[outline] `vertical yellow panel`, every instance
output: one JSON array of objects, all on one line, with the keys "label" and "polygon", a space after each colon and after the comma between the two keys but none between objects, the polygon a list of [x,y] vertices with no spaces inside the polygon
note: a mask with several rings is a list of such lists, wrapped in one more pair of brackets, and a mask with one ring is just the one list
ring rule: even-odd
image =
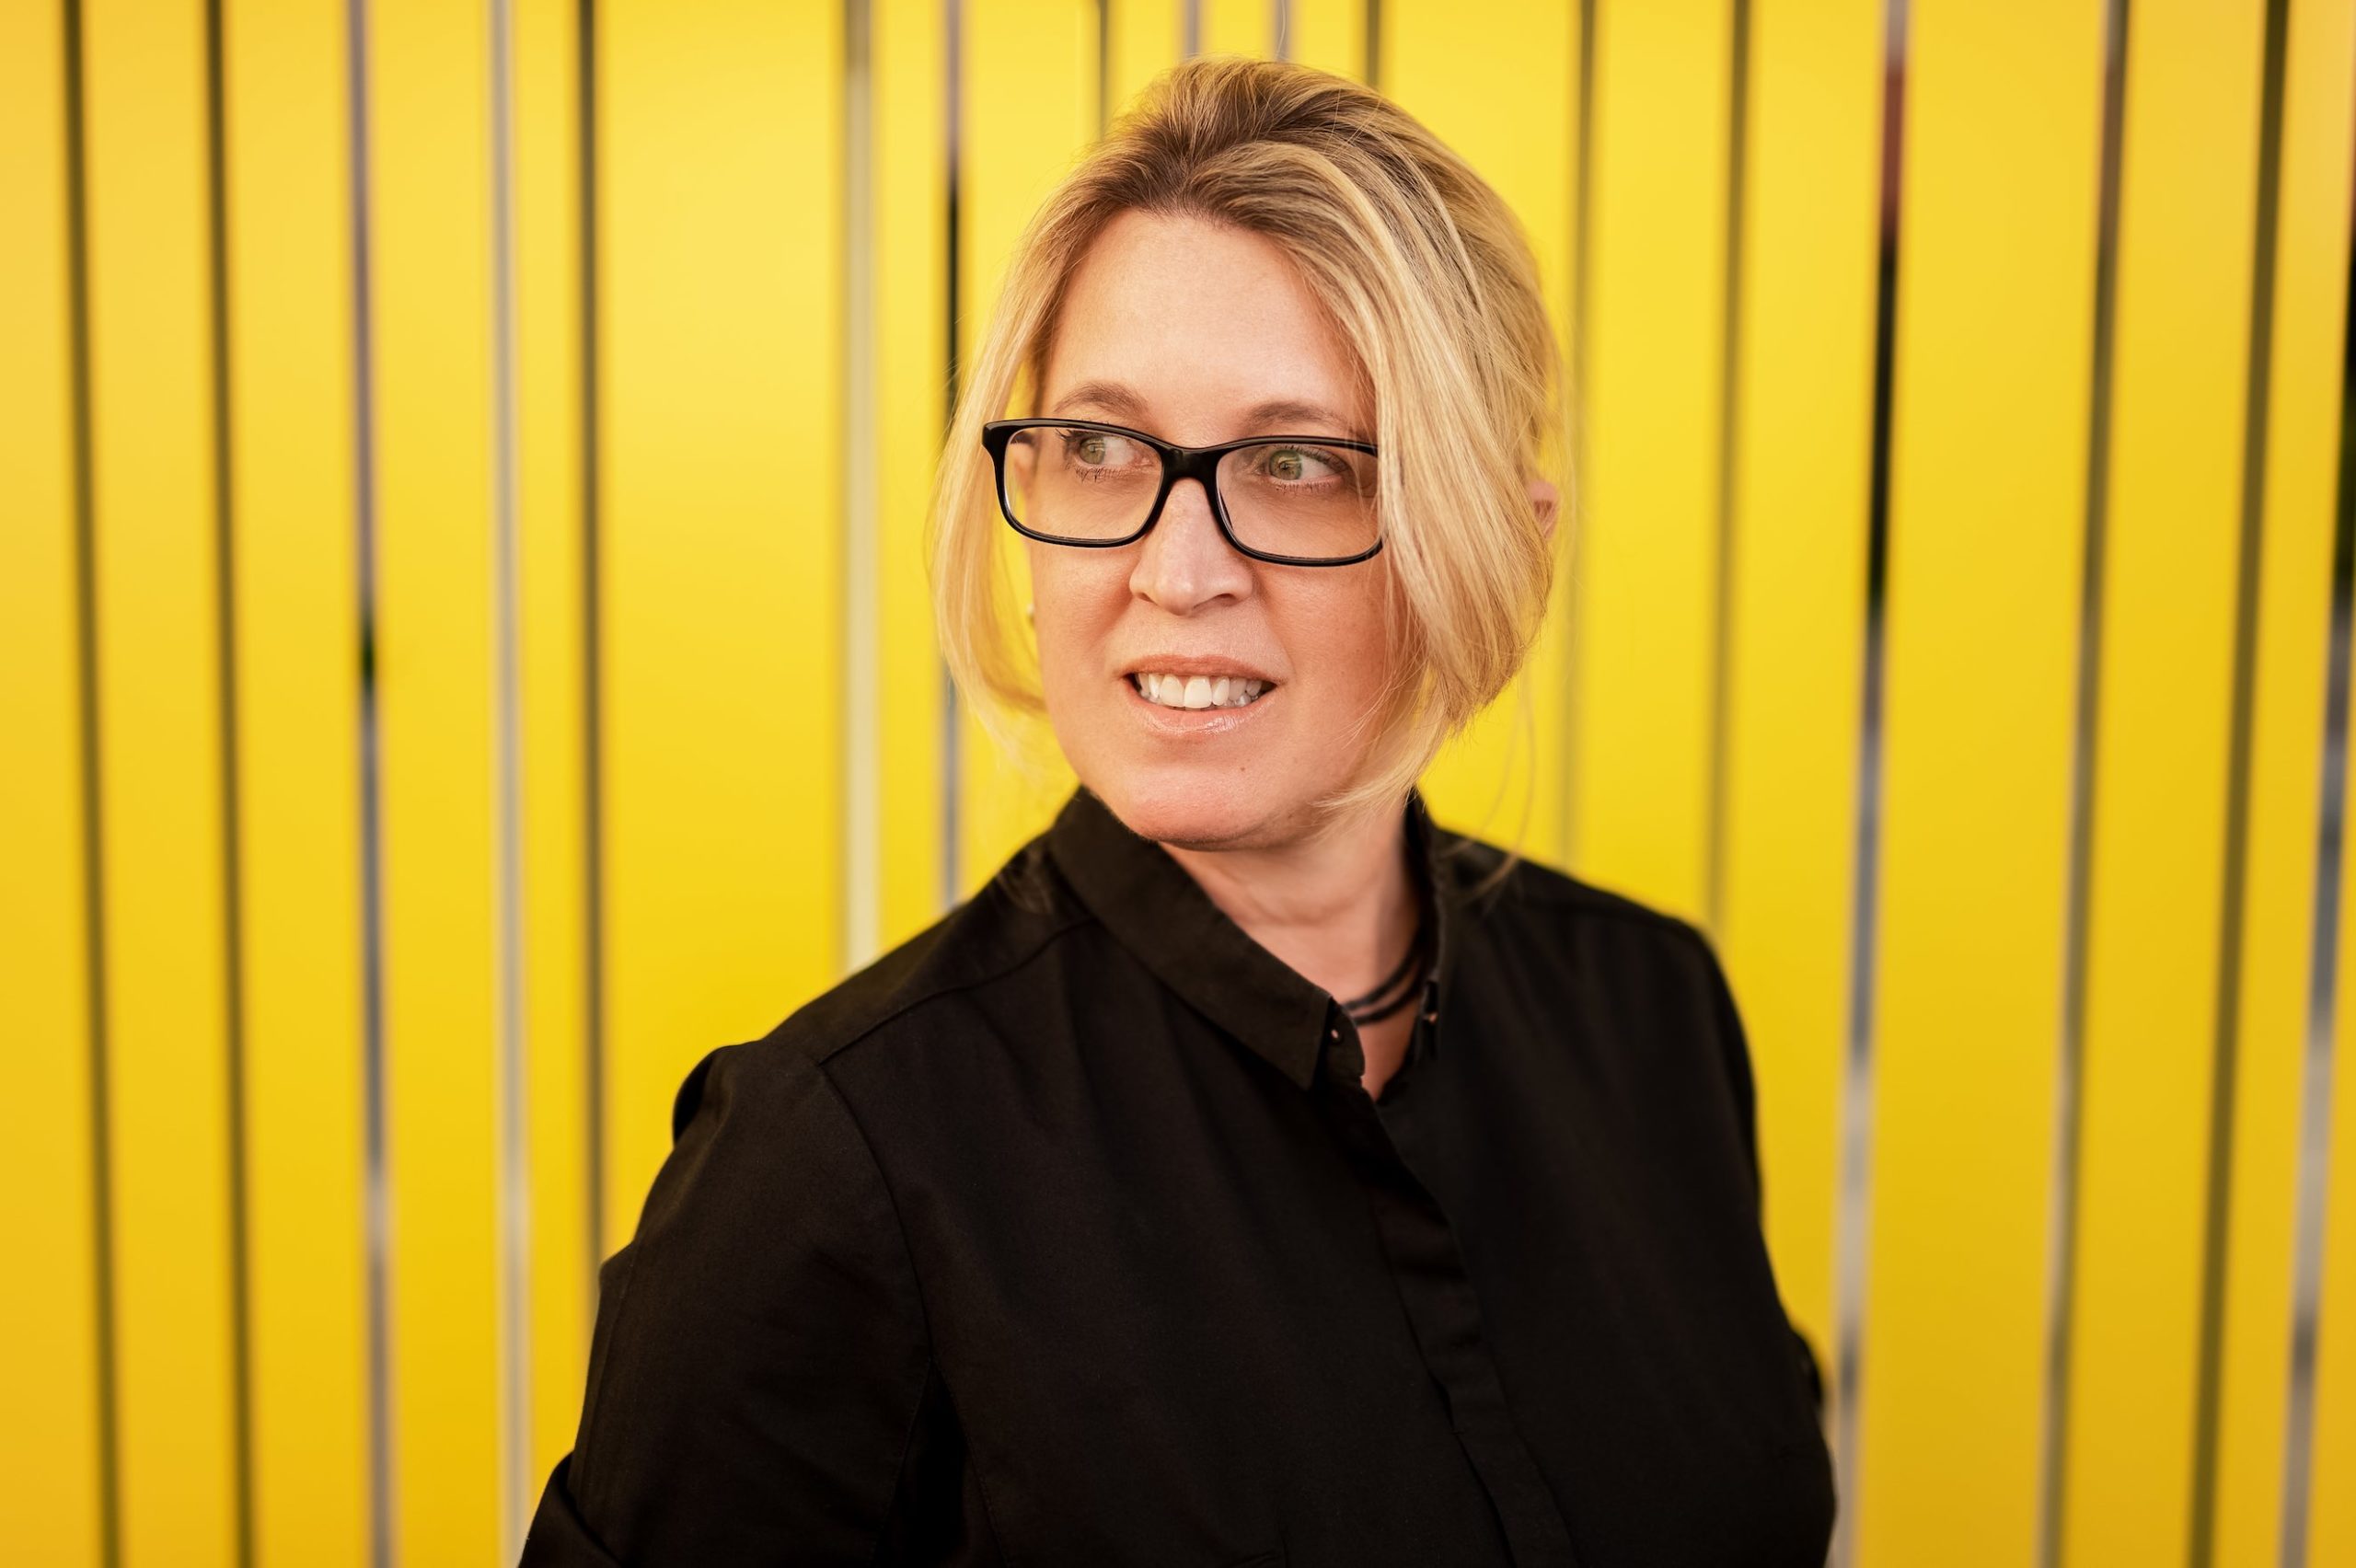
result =
[{"label": "vertical yellow panel", "polygon": [[377,680],[381,769],[386,1117],[390,1190],[391,1428],[397,1551],[409,1562],[481,1561],[499,1549],[502,1441],[498,1352],[498,1144],[493,791],[491,361],[488,22],[478,6],[445,3],[371,8],[369,25],[376,485]]},{"label": "vertical yellow panel", "polygon": [[[1442,0],[1407,0],[1385,7],[1386,92],[1472,164],[1512,207],[1537,258],[1546,302],[1561,334],[1570,308],[1572,159],[1576,132],[1576,16],[1570,7],[1542,0],[1519,0],[1486,8],[1481,28],[1466,28],[1461,9]],[[1436,813],[1451,824],[1550,861],[1561,860],[1559,795],[1563,783],[1563,683],[1568,618],[1558,601],[1521,676],[1436,761],[1424,785]],[[1554,543],[1559,562],[1568,537],[1559,526]]]},{"label": "vertical yellow panel", "polygon": [[564,0],[524,0],[514,11],[517,490],[520,638],[525,1140],[529,1158],[529,1474],[521,1480],[530,1495],[572,1443],[581,1409],[594,1288],[587,1115],[585,809],[582,393],[582,266],[576,6]]},{"label": "vertical yellow panel", "polygon": [[2077,1235],[2063,1470],[2062,1561],[2087,1564],[2164,1561],[2182,1551],[2189,1518],[2208,1157],[2232,690],[2263,12],[2165,1],[2135,7],[2127,60],[2108,525],[2105,548],[2080,1118]]},{"label": "vertical yellow panel", "polygon": [[669,1147],[671,1101],[688,1067],[715,1044],[755,1036],[836,978],[839,953],[841,758],[841,46],[839,7],[733,4],[683,7],[629,0],[599,17],[603,636],[609,1043],[607,1251],[631,1234],[650,1180]]},{"label": "vertical yellow panel", "polygon": [[[1088,0],[995,0],[966,10],[961,190],[963,298],[960,303],[961,363],[970,364],[983,329],[995,310],[1001,281],[1019,232],[1097,132],[1095,6]],[[1044,721],[1024,726],[1028,743],[1024,759],[1002,756],[961,704],[958,887],[968,892],[987,879],[1022,843],[1045,827],[1073,778]],[[1022,603],[1029,600],[1029,567],[1011,528],[1000,528],[1001,559]],[[944,461],[984,461],[978,455],[949,453]]]},{"label": "vertical yellow panel", "polygon": [[237,1554],[235,1431],[220,734],[205,154],[205,51],[201,11],[111,1],[86,7],[99,790],[117,1336],[122,1561],[129,1566],[228,1563]]},{"label": "vertical yellow panel", "polygon": [[1275,13],[1273,0],[1199,0],[1200,52],[1204,53],[1228,53],[1256,57],[1273,57],[1275,39]]},{"label": "vertical yellow panel", "polygon": [[1572,594],[1576,767],[1572,780],[1571,861],[1581,874],[1699,919],[1704,894],[1717,519],[1729,54],[1728,13],[1724,5],[1675,1],[1598,6],[1595,66],[1592,329],[1585,528]]},{"label": "vertical yellow panel", "polygon": [[1733,492],[1734,516],[1721,937],[1754,1055],[1766,1229],[1785,1307],[1814,1346],[1829,1386],[1836,1370],[1833,1288],[1838,1140],[1848,1001],[1854,838],[1869,513],[1884,33],[1877,0],[1845,0],[1840,5],[1761,4],[1752,9]]},{"label": "vertical yellow panel", "polygon": [[2026,0],[1925,0],[1910,13],[1896,355],[1878,931],[1876,938],[1872,1189],[1863,1343],[1858,1561],[1874,1565],[2027,1563],[2035,1552],[2053,1113],[2055,1008],[2061,976],[2084,511],[2100,114],[2102,14],[2094,6],[2061,11]]},{"label": "vertical yellow panel", "polygon": [[948,413],[947,55],[936,0],[879,0],[872,13],[877,438],[879,528],[878,634],[881,643],[882,945],[894,946],[938,918],[945,901],[943,813],[948,794],[942,740],[944,672],[935,635],[923,538],[931,480]]},{"label": "vertical yellow panel", "polygon": [[1360,82],[1367,78],[1367,0],[1293,0],[1289,58]]},{"label": "vertical yellow panel", "polygon": [[[2277,1562],[2281,1525],[2302,1088],[2314,954],[2314,903],[2333,525],[2338,496],[2355,104],[2347,63],[2356,55],[2356,6],[2348,0],[2292,0],[2289,9],[2274,291],[2256,698],[2252,734],[2246,920],[2244,937],[2213,1562],[2223,1564]],[[2356,1381],[2346,1371],[2356,1329],[2354,1262],[2327,1270],[2320,1354],[2311,1565],[2356,1562]],[[2336,1217],[2356,1205],[2348,1177],[2356,1123],[2342,1115],[2332,1145]],[[2344,957],[2338,973],[2344,1018],[2351,969]],[[2340,931],[2350,929],[2343,880]],[[2343,1027],[2337,1063],[2350,1062]],[[2326,1444],[2327,1422],[2340,1435]]]},{"label": "vertical yellow panel", "polygon": [[1181,57],[1184,40],[1182,0],[1112,0],[1107,8],[1109,110],[1114,115],[1126,108],[1146,85]]},{"label": "vertical yellow panel", "polygon": [[0,1228],[12,1239],[11,1287],[0,1290],[0,1386],[10,1389],[8,1416],[0,1422],[0,1539],[28,1561],[76,1568],[98,1563],[101,1550],[100,1454],[86,901],[73,479],[64,37],[58,6],[0,7],[0,205],[9,237],[0,248],[0,471],[7,485],[6,519],[0,530],[0,1033],[11,1041],[5,1093],[0,1091]]},{"label": "vertical yellow panel", "polygon": [[359,801],[356,692],[354,418],[346,33],[339,9],[283,0],[255,0],[225,13],[232,463],[235,490],[237,703],[246,998],[246,1060],[256,1561],[266,1565],[359,1563],[369,1541]]}]

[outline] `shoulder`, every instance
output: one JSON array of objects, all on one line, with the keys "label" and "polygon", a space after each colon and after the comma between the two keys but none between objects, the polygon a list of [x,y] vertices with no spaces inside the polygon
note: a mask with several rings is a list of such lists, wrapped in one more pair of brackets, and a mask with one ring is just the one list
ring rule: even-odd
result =
[{"label": "shoulder", "polygon": [[1506,963],[1543,970],[1584,997],[1583,1016],[1644,1020],[1646,1038],[1707,1041],[1707,1056],[1731,1085],[1738,1109],[1747,1118],[1753,1090],[1748,1033],[1717,947],[1707,932],[1692,920],[1623,891],[1528,859],[1517,859],[1498,876],[1507,851],[1483,840],[1451,833],[1447,837],[1465,846],[1456,875],[1461,887],[1486,881],[1492,891],[1472,901],[1472,924]]},{"label": "shoulder", "polygon": [[1474,926],[1481,928],[1532,928],[1555,937],[1576,933],[1623,948],[1644,947],[1670,954],[1679,963],[1715,966],[1715,953],[1708,936],[1694,922],[1622,890],[1509,852],[1487,839],[1443,828],[1439,839],[1443,859]]},{"label": "shoulder", "polygon": [[1038,958],[1094,920],[1056,871],[1043,839],[1035,838],[1016,852],[979,891],[930,925],[797,1008],[758,1039],[720,1047],[707,1055],[682,1084],[673,1110],[675,1136],[694,1117],[717,1063],[725,1056],[732,1075],[774,1082],[802,1078],[855,1049],[953,1009],[967,994],[1017,978]]},{"label": "shoulder", "polygon": [[1441,843],[1465,846],[1449,862],[1465,914],[1467,944],[1483,951],[1476,968],[1497,981],[1509,973],[1517,988],[1533,986],[1598,1038],[1634,1041],[1647,1055],[1657,1056],[1670,1042],[1714,1042],[1723,1068],[1738,1079],[1748,1078],[1747,1043],[1727,975],[1713,939],[1694,921],[1623,890],[1525,859],[1508,859],[1507,850],[1484,840],[1449,833]]},{"label": "shoulder", "polygon": [[1529,859],[1517,859],[1498,876],[1507,853],[1491,843],[1449,836],[1470,846],[1460,858],[1459,886],[1488,880],[1492,891],[1467,903],[1493,977],[1506,968],[1542,988],[1579,1021],[1579,1037],[1590,1043],[1609,1041],[1618,1060],[1641,1062],[1683,1087],[1706,1080],[1729,1110],[1748,1152],[1752,1147],[1755,1092],[1748,1034],[1716,945],[1696,922],[1623,891]]}]

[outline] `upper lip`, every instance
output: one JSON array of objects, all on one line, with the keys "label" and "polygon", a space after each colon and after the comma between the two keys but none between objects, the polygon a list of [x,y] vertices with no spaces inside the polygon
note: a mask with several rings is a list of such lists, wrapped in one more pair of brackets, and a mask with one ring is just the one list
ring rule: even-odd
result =
[{"label": "upper lip", "polygon": [[1168,654],[1154,654],[1142,657],[1125,665],[1120,673],[1126,677],[1142,673],[1217,678],[1221,676],[1256,680],[1270,686],[1276,684],[1276,679],[1250,663],[1230,657]]}]

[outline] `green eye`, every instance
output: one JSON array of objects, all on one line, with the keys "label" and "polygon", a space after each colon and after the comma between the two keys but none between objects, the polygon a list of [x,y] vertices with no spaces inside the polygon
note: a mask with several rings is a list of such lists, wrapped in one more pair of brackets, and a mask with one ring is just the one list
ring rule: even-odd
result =
[{"label": "green eye", "polygon": [[[1264,477],[1288,484],[1312,481],[1328,474],[1339,471],[1341,467],[1331,455],[1320,450],[1301,447],[1273,447],[1267,449],[1261,471]],[[1325,472],[1312,472],[1312,467],[1321,468]]]}]

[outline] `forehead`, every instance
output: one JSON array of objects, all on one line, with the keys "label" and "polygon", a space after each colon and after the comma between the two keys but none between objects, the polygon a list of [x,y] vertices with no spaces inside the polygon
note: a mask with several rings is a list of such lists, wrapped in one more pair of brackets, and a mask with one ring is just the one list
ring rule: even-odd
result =
[{"label": "forehead", "polygon": [[1289,258],[1274,242],[1255,233],[1200,220],[1133,211],[1121,213],[1100,235],[1076,269],[1062,303],[1042,390],[1041,411],[1117,420],[1182,442],[1207,443],[1246,433],[1243,423],[1299,430],[1337,425],[1370,439],[1370,413],[1357,359]]}]

